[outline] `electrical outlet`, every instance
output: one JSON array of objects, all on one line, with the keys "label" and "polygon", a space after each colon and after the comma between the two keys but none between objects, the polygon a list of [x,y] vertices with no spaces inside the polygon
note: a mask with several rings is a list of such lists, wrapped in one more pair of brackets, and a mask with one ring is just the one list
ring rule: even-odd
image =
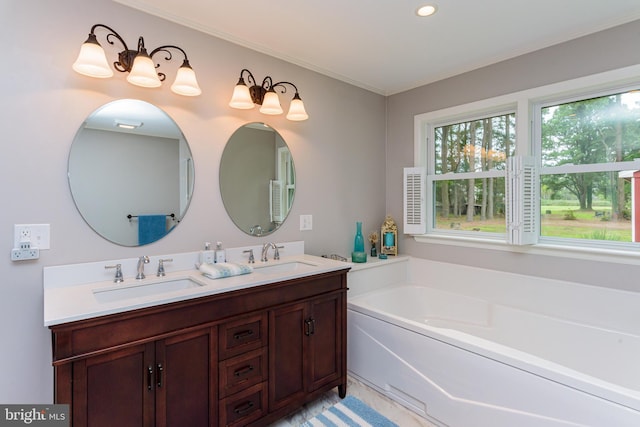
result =
[{"label": "electrical outlet", "polygon": [[50,249],[50,224],[14,224],[14,248],[22,248],[23,243],[29,243],[30,248],[45,249]]},{"label": "electrical outlet", "polygon": [[19,261],[37,259],[39,258],[39,249],[35,248],[14,248],[11,252],[11,261]]}]

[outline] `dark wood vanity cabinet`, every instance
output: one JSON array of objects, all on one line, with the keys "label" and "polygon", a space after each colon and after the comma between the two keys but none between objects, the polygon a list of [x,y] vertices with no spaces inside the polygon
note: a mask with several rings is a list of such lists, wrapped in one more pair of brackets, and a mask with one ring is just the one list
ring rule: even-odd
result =
[{"label": "dark wood vanity cabinet", "polygon": [[81,321],[52,326],[55,385],[55,403],[70,403],[73,427],[130,426],[263,426],[279,419],[337,385],[342,398],[346,393],[346,275],[347,269],[287,281]]},{"label": "dark wood vanity cabinet", "polygon": [[344,369],[342,356],[343,324],[343,293],[334,293],[306,301],[280,307],[270,311],[270,338],[269,355],[270,364],[269,371],[270,375],[269,406],[271,410],[293,406],[305,396],[339,379]]},{"label": "dark wood vanity cabinet", "polygon": [[215,326],[154,341],[106,352],[102,354],[81,359],[72,363],[72,405],[73,425],[100,427],[178,426],[183,425],[208,427],[215,414],[210,412],[209,407],[212,374],[216,367],[211,365],[215,357],[216,341]]}]

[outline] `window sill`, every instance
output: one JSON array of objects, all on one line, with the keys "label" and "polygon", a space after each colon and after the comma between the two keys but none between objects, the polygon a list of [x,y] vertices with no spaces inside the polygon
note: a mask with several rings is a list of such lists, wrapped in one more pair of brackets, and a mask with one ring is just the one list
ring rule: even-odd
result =
[{"label": "window sill", "polygon": [[524,245],[520,246],[510,245],[503,241],[499,240],[478,237],[478,238],[444,235],[413,235],[414,240],[419,243],[438,244],[480,249],[499,250],[508,252],[547,256],[614,263],[636,265],[640,265],[640,251],[628,250],[621,250],[598,248],[589,248],[566,245],[550,244],[541,243],[534,245]]}]

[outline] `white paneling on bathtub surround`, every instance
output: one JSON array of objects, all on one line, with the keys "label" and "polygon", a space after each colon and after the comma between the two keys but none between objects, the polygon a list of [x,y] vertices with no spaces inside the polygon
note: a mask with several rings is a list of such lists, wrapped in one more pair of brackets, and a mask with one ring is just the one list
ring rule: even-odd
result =
[{"label": "white paneling on bathtub surround", "polygon": [[[378,227],[385,215],[380,179],[371,179],[370,172],[384,174],[384,127],[385,101],[383,97],[284,62],[106,0],[21,1],[5,0],[0,7],[0,37],[6,41],[3,55],[11,61],[0,69],[0,104],[4,153],[0,157],[4,208],[0,220],[0,238],[5,256],[0,258],[0,332],[0,378],[0,403],[49,403],[53,399],[50,332],[43,326],[43,267],[190,252],[200,250],[206,241],[221,241],[226,248],[260,245],[267,241],[282,242],[304,240],[306,252],[317,255],[336,253],[346,256],[352,249],[355,220]],[[123,98],[140,99],[157,105],[173,118],[183,132],[192,150],[196,175],[193,199],[184,219],[166,238],[142,248],[116,246],[95,234],[75,209],[67,181],[68,150],[80,125],[89,114],[104,103]],[[251,237],[238,230],[226,214],[218,189],[219,162],[227,140],[238,127],[250,121],[266,121],[279,131],[290,147],[295,162],[298,187],[290,218],[275,234],[261,238]],[[204,94],[196,98],[176,96],[168,87],[179,64],[163,64],[169,83],[158,89],[140,88],[127,83],[125,74],[117,73],[110,79],[94,79],[77,74],[70,68],[93,23],[108,24],[121,34],[130,48],[141,35],[149,47],[172,43],[186,49]],[[298,124],[281,117],[267,117],[255,110],[241,111],[227,107],[240,70],[245,67],[277,79],[294,81],[302,93],[311,119]],[[51,223],[51,250],[43,251],[39,260],[11,264],[9,253],[13,243],[13,224]],[[300,233],[297,218],[301,214],[314,214],[314,230]],[[108,51],[108,44],[99,35],[99,41]]]},{"label": "white paneling on bathtub surround", "polygon": [[[447,425],[502,426],[524,426],[595,425],[637,426],[640,421],[640,371],[637,367],[637,355],[640,350],[640,338],[638,334],[640,293],[431,261],[411,257],[407,263],[381,266],[375,276],[366,275],[374,269],[360,269],[349,273],[351,282],[365,282],[372,291],[348,296],[348,365],[349,373],[427,418]],[[409,269],[395,282],[389,282],[382,270],[400,267]]]}]

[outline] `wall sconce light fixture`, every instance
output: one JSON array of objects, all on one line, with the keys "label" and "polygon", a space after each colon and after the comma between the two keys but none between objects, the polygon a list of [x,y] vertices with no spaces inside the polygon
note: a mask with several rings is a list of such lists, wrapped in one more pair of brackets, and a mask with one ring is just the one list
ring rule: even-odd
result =
[{"label": "wall sconce light fixture", "polygon": [[[269,115],[278,115],[283,113],[278,96],[275,90],[276,87],[281,87],[281,94],[286,92],[286,84],[294,87],[295,93],[290,105],[286,118],[293,121],[302,121],[309,118],[298,92],[297,88],[293,83],[285,81],[274,83],[270,75],[264,78],[261,85],[257,85],[256,81],[252,73],[248,69],[243,69],[233,92],[232,98],[229,104],[232,108],[241,109],[249,109],[254,108],[255,104],[261,105],[260,112]],[[251,87],[247,86],[243,77],[246,72]]]},{"label": "wall sconce light fixture", "polygon": [[139,37],[137,50],[130,50],[120,35],[110,27],[100,24],[92,25],[88,38],[83,44],[77,58],[72,67],[78,73],[92,77],[101,78],[109,78],[114,74],[108,63],[104,50],[97,40],[95,33],[96,28],[101,27],[109,31],[106,37],[107,43],[114,45],[114,38],[118,40],[125,49],[118,54],[118,61],[113,62],[113,67],[120,72],[128,72],[127,81],[132,84],[143,87],[159,87],[166,78],[164,73],[155,71],[160,66],[153,63],[152,58],[156,53],[165,52],[165,60],[170,61],[173,57],[169,49],[180,51],[184,57],[183,63],[177,71],[176,78],[170,89],[175,93],[186,96],[197,96],[201,94],[201,90],[197,82],[195,74],[189,63],[186,53],[182,48],[174,45],[166,45],[153,49],[149,55],[144,45],[143,37]]}]

